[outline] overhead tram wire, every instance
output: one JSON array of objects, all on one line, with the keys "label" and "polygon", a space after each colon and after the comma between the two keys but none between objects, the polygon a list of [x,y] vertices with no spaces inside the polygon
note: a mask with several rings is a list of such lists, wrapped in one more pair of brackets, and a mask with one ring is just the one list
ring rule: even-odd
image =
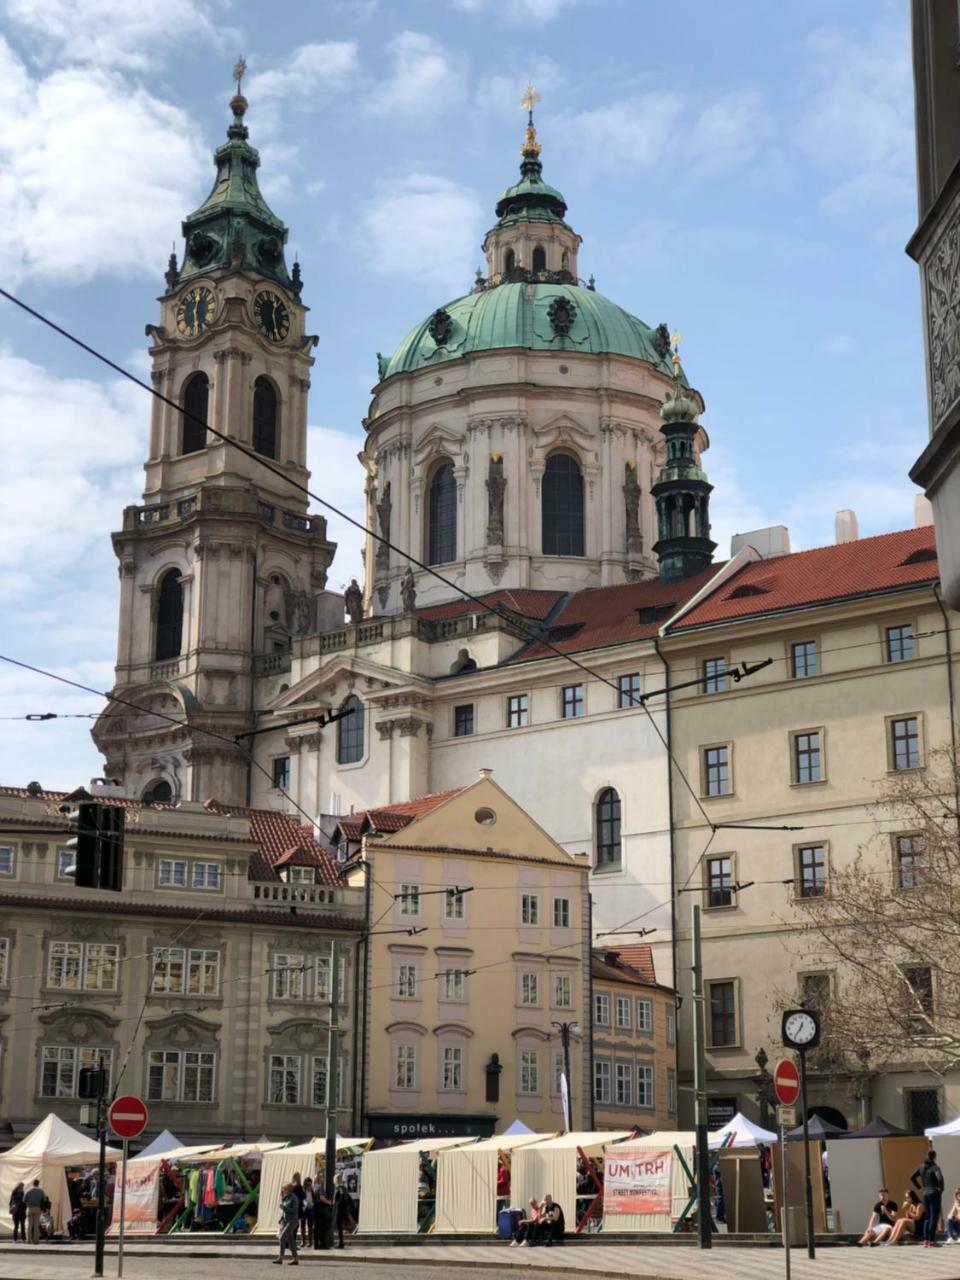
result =
[{"label": "overhead tram wire", "polygon": [[[497,616],[503,617],[498,608],[460,586],[434,568],[414,556],[289,476],[257,452],[216,428],[117,363],[70,331],[5,289],[0,288],[1,296],[33,318],[82,350],[93,358],[207,431],[224,443],[236,449],[290,486],[327,509],[454,591],[458,596]],[[677,761],[667,739],[641,696],[638,701],[655,733],[706,823],[712,824],[696,790]],[[528,632],[529,636],[594,680],[607,685],[620,695],[619,686],[613,681],[599,674],[553,644],[543,633],[542,629],[529,626],[524,618],[522,625]]]}]

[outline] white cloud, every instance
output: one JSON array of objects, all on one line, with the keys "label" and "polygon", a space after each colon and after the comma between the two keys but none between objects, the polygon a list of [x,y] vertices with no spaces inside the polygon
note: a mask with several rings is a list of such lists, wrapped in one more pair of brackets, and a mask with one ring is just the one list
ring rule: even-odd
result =
[{"label": "white cloud", "polygon": [[422,113],[428,116],[463,95],[463,82],[460,73],[442,46],[429,35],[407,30],[401,33],[389,45],[393,69],[390,77],[376,87],[368,100],[367,107],[372,114],[386,117],[403,116]]},{"label": "white cloud", "polygon": [[[365,472],[357,456],[364,444],[362,435],[324,426],[312,425],[308,431],[308,464],[313,475],[311,486],[317,493],[363,525],[366,516],[364,493]],[[364,543],[364,534],[354,526],[323,508],[318,507],[328,521],[328,536],[338,547],[329,575],[329,589],[341,592],[354,576],[363,585],[363,566],[360,553]]]},{"label": "white cloud", "polygon": [[682,98],[674,92],[647,94],[587,111],[560,116],[554,129],[564,149],[573,152],[584,171],[629,167],[649,168],[659,162],[672,142],[684,105]]},{"label": "white cloud", "polygon": [[236,47],[236,33],[214,21],[210,10],[218,5],[198,4],[191,0],[164,0],[160,4],[121,0],[69,0],[2,0],[0,10],[24,35],[36,60],[45,66],[64,62],[90,64],[99,68],[145,69],[168,53],[176,44],[204,41],[214,45]]},{"label": "white cloud", "polygon": [[446,179],[425,174],[414,175],[381,184],[376,196],[362,210],[358,232],[358,249],[367,265],[380,274],[411,279],[430,289],[447,291],[448,296],[462,296],[471,287],[485,209],[475,192]]},{"label": "white cloud", "polygon": [[695,120],[683,149],[686,162],[696,162],[699,171],[715,173],[739,167],[753,159],[765,145],[772,130],[772,123],[759,92],[752,90],[743,90],[728,94],[707,105]]},{"label": "white cloud", "polygon": [[311,109],[318,93],[342,88],[353,80],[358,70],[357,45],[353,40],[308,43],[297,48],[290,57],[278,66],[251,74],[244,84],[244,93],[255,107],[266,101],[282,100],[286,109],[298,105],[305,109]]},{"label": "white cloud", "polygon": [[476,105],[486,119],[495,114],[516,120],[518,137],[525,121],[519,105],[527,85],[532,82],[547,104],[554,99],[555,92],[565,83],[566,78],[562,69],[551,58],[544,56],[530,58],[515,55],[512,60],[515,70],[495,72],[479,80],[475,94]]},{"label": "white cloud", "polygon": [[496,16],[514,22],[526,21],[545,22],[553,20],[563,11],[574,7],[579,0],[454,0],[454,7],[465,12],[491,14],[496,10]]},{"label": "white cloud", "polygon": [[5,123],[0,138],[0,272],[8,281],[25,277],[54,279],[61,285],[84,281],[100,273],[157,275],[162,267],[159,247],[169,242],[209,174],[209,161],[185,112],[106,72],[77,68],[55,71],[45,77],[33,78],[0,37],[0,112]]}]

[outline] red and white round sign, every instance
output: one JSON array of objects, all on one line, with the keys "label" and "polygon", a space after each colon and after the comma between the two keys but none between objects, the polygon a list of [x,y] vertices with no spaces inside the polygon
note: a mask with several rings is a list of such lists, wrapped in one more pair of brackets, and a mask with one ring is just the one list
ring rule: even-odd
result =
[{"label": "red and white round sign", "polygon": [[774,1089],[778,1100],[783,1106],[791,1106],[795,1104],[800,1094],[800,1078],[798,1068],[791,1060],[781,1060],[776,1064],[773,1074]]},{"label": "red and white round sign", "polygon": [[108,1110],[108,1120],[111,1128],[117,1136],[128,1139],[137,1137],[146,1127],[148,1119],[148,1111],[143,1101],[135,1096],[130,1095],[116,1098]]}]

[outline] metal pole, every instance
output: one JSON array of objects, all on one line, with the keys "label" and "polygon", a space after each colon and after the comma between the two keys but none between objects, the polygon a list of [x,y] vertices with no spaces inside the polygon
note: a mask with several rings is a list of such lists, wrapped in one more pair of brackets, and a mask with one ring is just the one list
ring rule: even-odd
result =
[{"label": "metal pole", "polygon": [[122,1174],[120,1198],[120,1217],[118,1235],[117,1275],[120,1279],[123,1275],[123,1254],[126,1187],[128,1152],[128,1139],[124,1137],[122,1145]]},{"label": "metal pole", "polygon": [[698,1242],[701,1249],[712,1249],[712,1222],[710,1200],[710,1161],[708,1145],[708,1125],[706,1087],[704,1001],[701,954],[700,907],[695,902],[692,906],[692,976],[693,1044],[696,1145],[696,1165],[698,1220]]},{"label": "metal pole", "polygon": [[815,1255],[813,1204],[808,1116],[807,1076],[806,1067],[806,1051],[799,1049],[801,1094],[803,1113],[803,1128],[806,1225],[808,1258],[813,1260]]},{"label": "metal pole", "polygon": [[106,1121],[105,1108],[106,1078],[103,1056],[99,1060],[99,1071],[97,1109],[97,1116],[99,1147],[98,1179],[95,1244],[95,1276],[102,1277],[104,1265],[105,1224],[106,1138]]},{"label": "metal pole", "polygon": [[564,1068],[567,1085],[567,1113],[565,1119],[567,1132],[571,1132],[573,1128],[572,1123],[572,1085],[570,1059],[570,1024],[565,1022],[560,1024],[564,1061]]},{"label": "metal pole", "polygon": [[785,1280],[790,1280],[791,1273],[789,1226],[788,1166],[786,1150],[786,1125],[781,1122],[780,1129],[781,1185],[781,1229],[785,1263]]},{"label": "metal pole", "polygon": [[334,1193],[334,1180],[336,1161],[337,1101],[338,1007],[338,951],[335,939],[331,943],[331,955],[330,978],[331,983],[328,1028],[327,1055],[325,1153],[325,1196],[332,1204]]}]

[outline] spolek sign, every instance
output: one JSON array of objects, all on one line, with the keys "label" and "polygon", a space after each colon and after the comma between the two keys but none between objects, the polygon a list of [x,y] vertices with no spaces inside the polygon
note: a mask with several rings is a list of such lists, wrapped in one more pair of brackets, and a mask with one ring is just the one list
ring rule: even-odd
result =
[{"label": "spolek sign", "polygon": [[417,1116],[391,1115],[368,1115],[368,1135],[377,1138],[411,1140],[439,1137],[479,1136],[486,1137],[493,1134],[497,1117],[484,1115],[460,1115],[424,1114]]}]

